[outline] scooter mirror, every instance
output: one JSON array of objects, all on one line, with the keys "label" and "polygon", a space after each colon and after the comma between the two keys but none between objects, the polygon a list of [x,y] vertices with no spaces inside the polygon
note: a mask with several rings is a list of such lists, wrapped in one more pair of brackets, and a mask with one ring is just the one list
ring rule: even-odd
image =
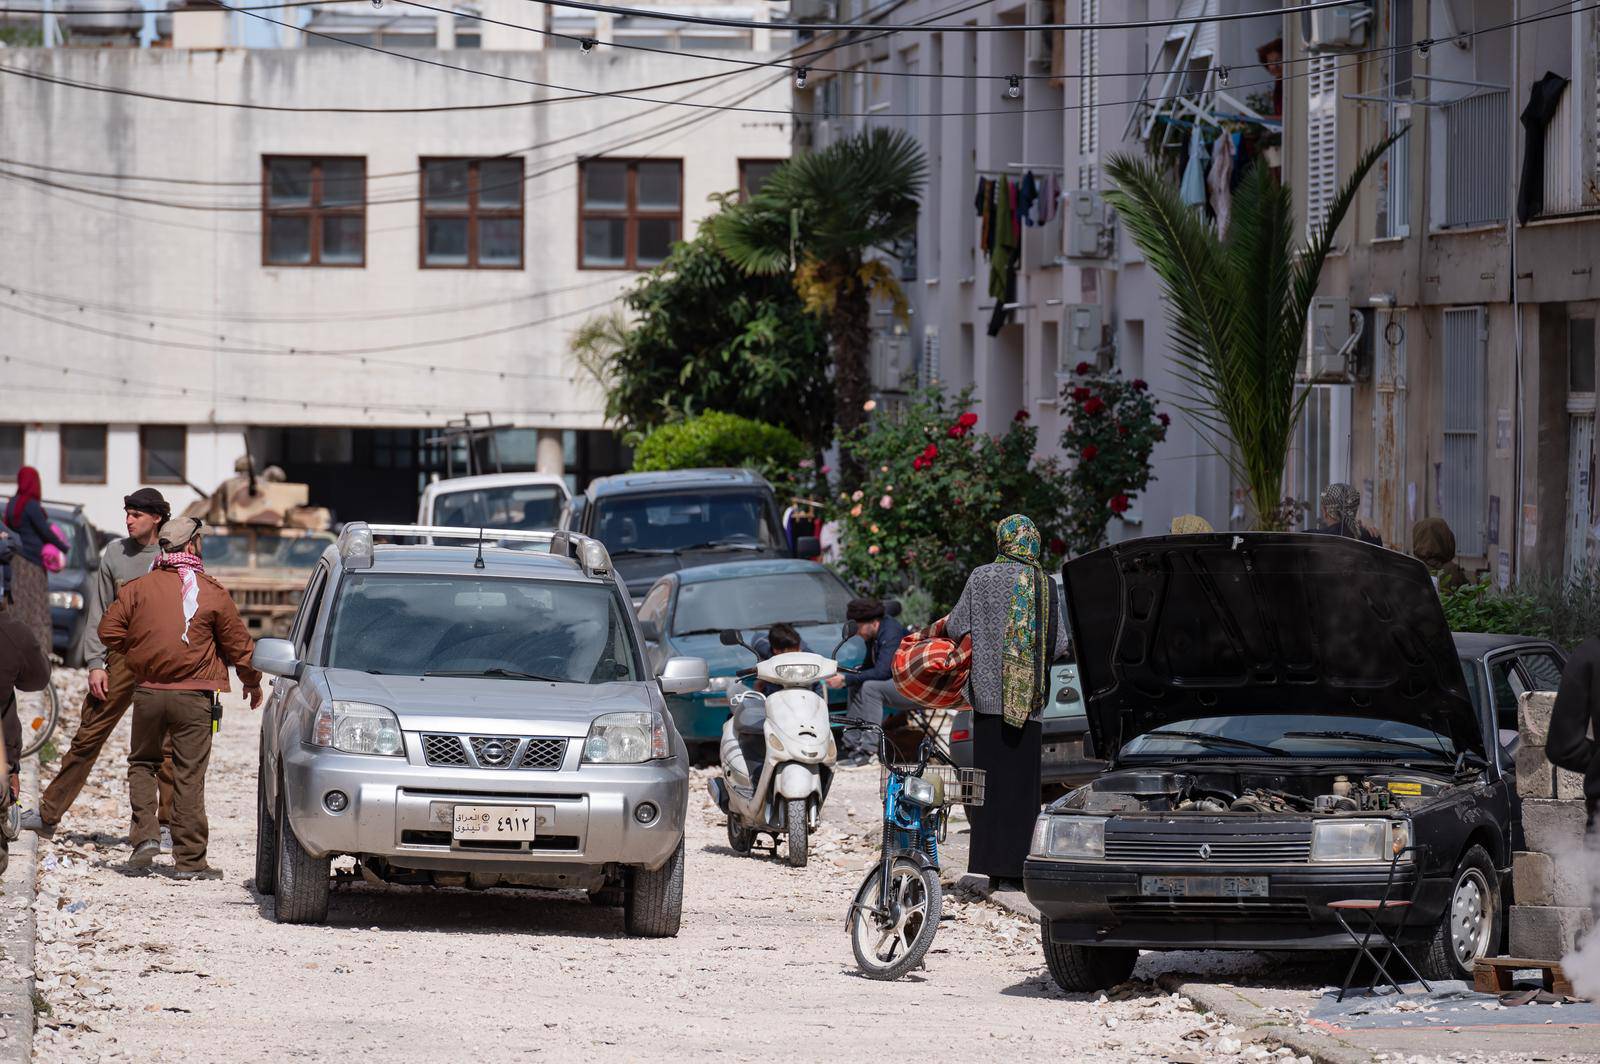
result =
[{"label": "scooter mirror", "polygon": [[845,621],[842,627],[841,634],[841,643],[846,642],[857,635],[859,626],[857,622],[853,621]]},{"label": "scooter mirror", "polygon": [[733,629],[725,629],[720,632],[720,644],[726,646],[737,646],[741,644],[741,640],[739,632]]}]

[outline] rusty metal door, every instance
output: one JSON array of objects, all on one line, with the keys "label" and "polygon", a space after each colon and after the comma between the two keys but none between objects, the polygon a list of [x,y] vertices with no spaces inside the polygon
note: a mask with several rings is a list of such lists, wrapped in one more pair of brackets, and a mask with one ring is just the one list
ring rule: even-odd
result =
[{"label": "rusty metal door", "polygon": [[1373,518],[1386,542],[1409,543],[1403,484],[1405,470],[1406,376],[1405,310],[1391,310],[1381,316],[1376,352],[1374,380],[1375,388],[1374,424],[1376,437],[1374,481]]},{"label": "rusty metal door", "polygon": [[1564,570],[1569,580],[1580,580],[1589,566],[1589,537],[1593,519],[1594,483],[1595,393],[1574,393],[1569,396],[1569,468],[1567,516],[1565,534]]}]

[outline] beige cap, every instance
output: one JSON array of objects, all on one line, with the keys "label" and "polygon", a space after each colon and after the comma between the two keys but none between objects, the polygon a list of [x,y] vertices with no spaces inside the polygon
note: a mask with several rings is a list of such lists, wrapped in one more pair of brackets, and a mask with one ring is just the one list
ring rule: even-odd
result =
[{"label": "beige cap", "polygon": [[171,552],[180,550],[193,540],[202,530],[202,523],[198,518],[180,516],[169,519],[161,525],[158,534],[159,545],[165,551]]}]

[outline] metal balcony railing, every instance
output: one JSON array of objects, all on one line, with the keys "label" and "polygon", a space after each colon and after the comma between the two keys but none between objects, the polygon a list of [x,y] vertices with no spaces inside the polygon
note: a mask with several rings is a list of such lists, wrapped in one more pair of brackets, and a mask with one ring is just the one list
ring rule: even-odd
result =
[{"label": "metal balcony railing", "polygon": [[1509,196],[1508,169],[1510,154],[1510,115],[1507,91],[1480,92],[1442,105],[1446,143],[1444,213],[1443,225],[1448,228],[1503,223],[1508,216]]}]

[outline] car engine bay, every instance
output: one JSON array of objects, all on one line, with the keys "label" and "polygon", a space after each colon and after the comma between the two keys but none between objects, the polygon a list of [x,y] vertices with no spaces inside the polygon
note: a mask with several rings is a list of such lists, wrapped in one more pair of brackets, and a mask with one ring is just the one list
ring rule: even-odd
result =
[{"label": "car engine bay", "polygon": [[1360,772],[1295,774],[1236,771],[1179,772],[1155,769],[1113,772],[1100,777],[1063,799],[1059,809],[1103,814],[1177,812],[1263,814],[1285,813],[1330,814],[1402,810],[1421,804],[1454,787],[1450,782],[1422,773],[1382,771],[1363,776]]}]

